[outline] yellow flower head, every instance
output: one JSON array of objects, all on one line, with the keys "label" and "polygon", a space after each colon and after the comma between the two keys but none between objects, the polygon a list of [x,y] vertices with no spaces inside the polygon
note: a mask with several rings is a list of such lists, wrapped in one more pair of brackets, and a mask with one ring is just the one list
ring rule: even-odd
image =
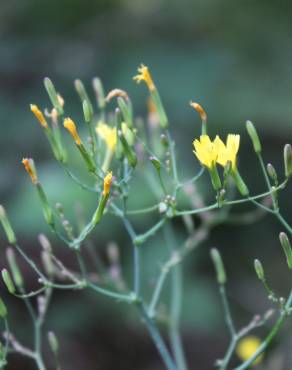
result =
[{"label": "yellow flower head", "polygon": [[104,181],[104,185],[103,196],[107,196],[109,195],[112,181],[112,172],[110,172],[105,176]]},{"label": "yellow flower head", "polygon": [[32,159],[24,158],[23,157],[22,164],[24,165],[25,169],[29,175],[31,179],[33,184],[35,184],[39,181],[38,180],[35,168],[34,169],[34,164]]},{"label": "yellow flower head", "polygon": [[65,118],[63,124],[64,126],[69,132],[73,138],[76,144],[76,145],[80,146],[82,143],[82,142],[78,134],[75,123],[73,121],[71,118]]},{"label": "yellow flower head", "polygon": [[[245,361],[249,359],[256,351],[260,346],[261,342],[258,337],[254,336],[248,336],[246,337],[240,341],[236,348],[236,352],[239,358],[243,361]],[[261,355],[253,362],[253,366],[261,362],[263,358],[263,355]]]},{"label": "yellow flower head", "polygon": [[227,162],[230,161],[232,165],[232,168],[235,169],[236,167],[236,159],[239,148],[240,142],[240,135],[230,134],[228,134],[227,138],[226,145],[223,143],[221,139],[217,136],[214,142],[215,147],[217,148],[218,154],[217,163],[218,163],[223,166],[226,166]]},{"label": "yellow flower head", "polygon": [[194,148],[195,150],[193,151],[196,156],[201,163],[205,166],[210,169],[214,166],[217,160],[218,154],[218,153],[214,144],[210,139],[208,135],[201,135],[199,140],[196,139],[193,143]]},{"label": "yellow flower head", "polygon": [[37,105],[31,104],[30,103],[30,108],[31,110],[34,114],[37,119],[44,129],[48,127],[48,125],[45,118],[43,114],[39,109]]},{"label": "yellow flower head", "polygon": [[147,85],[149,90],[151,91],[155,90],[155,86],[150,73],[148,67],[142,64],[141,65],[138,69],[139,74],[133,77],[134,80],[138,83],[142,82],[140,81],[145,81],[145,82]]},{"label": "yellow flower head", "polygon": [[97,125],[96,130],[97,134],[104,140],[109,149],[111,149],[111,151],[114,151],[117,143],[117,131],[116,127],[111,127],[108,125],[104,123],[101,122]]}]

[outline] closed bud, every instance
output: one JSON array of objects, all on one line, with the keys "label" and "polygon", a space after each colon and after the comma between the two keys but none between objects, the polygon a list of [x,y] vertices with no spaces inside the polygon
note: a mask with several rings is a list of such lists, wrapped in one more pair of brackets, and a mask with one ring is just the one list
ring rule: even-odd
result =
[{"label": "closed bud", "polygon": [[[39,234],[38,239],[40,244],[44,251],[51,252],[52,252],[52,248],[50,243],[47,237],[43,234]],[[57,208],[57,205],[56,206]]]},{"label": "closed bud", "polygon": [[290,242],[286,233],[282,232],[281,232],[279,236],[280,242],[281,244],[283,249],[286,256],[287,262],[289,269],[292,269],[292,251]]},{"label": "closed bud", "polygon": [[232,176],[238,189],[242,196],[247,196],[249,194],[249,190],[248,190],[247,186],[241,176],[239,172],[236,167],[236,169],[232,171]]},{"label": "closed bud", "polygon": [[247,121],[246,124],[246,128],[249,135],[252,141],[254,149],[256,153],[260,153],[262,149],[260,140],[255,127],[251,121]]},{"label": "closed bud", "polygon": [[254,267],[257,275],[259,279],[259,280],[264,281],[265,281],[265,276],[263,267],[261,262],[257,259],[255,259],[254,262]]},{"label": "closed bud", "polygon": [[285,175],[287,178],[291,176],[292,174],[292,148],[290,144],[286,144],[284,147],[284,159]]},{"label": "closed bud", "polygon": [[85,121],[86,123],[90,123],[93,117],[93,116],[92,112],[90,108],[87,100],[84,100],[82,104],[83,108],[83,112]]},{"label": "closed bud", "polygon": [[22,275],[19,268],[14,251],[12,248],[7,248],[6,253],[7,260],[11,271],[14,282],[17,287],[22,287],[23,285],[23,280]]},{"label": "closed bud", "polygon": [[122,145],[125,155],[128,160],[129,164],[134,168],[137,164],[137,158],[136,154],[132,148],[129,145],[121,130],[118,130],[118,136]]},{"label": "closed bud", "polygon": [[85,100],[87,102],[88,110],[90,111],[90,115],[93,116],[94,113],[93,108],[93,107],[90,100],[85,88],[81,80],[77,79],[74,81],[74,85],[77,92],[79,96],[82,103],[82,105]]},{"label": "closed bud", "polygon": [[0,317],[3,318],[7,316],[7,309],[5,304],[1,297],[0,298]]},{"label": "closed bud", "polygon": [[92,81],[94,92],[95,90],[96,97],[98,104],[99,109],[102,109],[102,111],[105,107],[105,100],[104,91],[102,83],[100,79],[96,77],[96,78],[93,79],[93,83]]},{"label": "closed bud", "polygon": [[123,98],[122,97],[118,97],[117,101],[118,103],[118,105],[122,113],[124,120],[131,129],[133,126],[133,115],[131,102],[128,98],[127,101]]},{"label": "closed bud", "polygon": [[58,354],[59,348],[59,343],[57,338],[54,332],[50,331],[49,333],[48,331],[48,342],[51,350],[55,356]]},{"label": "closed bud", "polygon": [[221,256],[219,252],[216,248],[212,248],[210,253],[215,269],[217,277],[217,282],[222,285],[226,283],[226,275],[224,265]]},{"label": "closed bud", "polygon": [[48,251],[43,250],[41,253],[41,257],[42,263],[46,272],[48,276],[53,276],[54,272],[54,267],[50,253],[46,252]]},{"label": "closed bud", "polygon": [[62,105],[55,88],[51,80],[47,77],[44,80],[44,85],[48,94],[52,104],[57,111],[61,116],[63,113],[63,109]]},{"label": "closed bud", "polygon": [[2,277],[5,284],[8,290],[11,294],[14,294],[16,290],[13,282],[10,275],[9,271],[7,269],[3,269],[1,273],[2,273]]},{"label": "closed bud", "polygon": [[1,204],[0,207],[0,221],[1,223],[7,238],[10,244],[15,244],[16,242],[16,237],[12,228],[9,220],[7,217],[4,207]]},{"label": "closed bud", "polygon": [[267,170],[268,174],[272,180],[276,183],[278,182],[278,179],[276,171],[274,167],[271,163],[268,163],[267,166]]},{"label": "closed bud", "polygon": [[161,163],[156,157],[152,156],[150,157],[149,158],[149,159],[157,171],[160,171],[161,167]]},{"label": "closed bud", "polygon": [[40,201],[42,206],[43,212],[44,217],[46,221],[49,225],[53,225],[54,223],[54,218],[52,210],[47,199],[47,197],[40,183],[37,183],[36,185]]}]

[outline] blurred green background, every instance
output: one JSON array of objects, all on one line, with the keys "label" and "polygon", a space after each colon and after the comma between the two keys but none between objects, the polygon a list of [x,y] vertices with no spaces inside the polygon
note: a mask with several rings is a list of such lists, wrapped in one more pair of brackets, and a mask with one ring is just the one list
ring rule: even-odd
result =
[{"label": "blurred green background", "polygon": [[[50,105],[41,80],[47,75],[51,78],[66,101],[66,110],[77,122],[83,115],[73,85],[74,78],[81,78],[89,88],[93,76],[100,76],[103,80],[106,91],[116,88],[126,89],[133,100],[135,112],[145,116],[147,92],[144,86],[137,86],[132,79],[138,65],[142,62],[149,66],[165,104],[178,145],[180,168],[185,175],[191,177],[199,166],[191,151],[191,144],[195,136],[199,134],[199,119],[187,104],[191,99],[202,104],[208,113],[210,133],[223,135],[228,132],[243,134],[240,154],[241,170],[254,194],[263,190],[264,183],[250,143],[244,129],[245,120],[250,119],[256,124],[263,142],[266,161],[273,163],[282,176],[283,171],[282,148],[292,138],[292,72],[292,5],[291,1],[276,2],[269,0],[222,1],[162,0],[83,0],[22,0],[1,1],[0,6],[0,201],[7,209],[23,245],[38,259],[39,247],[36,237],[40,231],[51,237],[42,217],[35,194],[21,164],[22,156],[32,156],[35,160],[51,201],[61,201],[72,212],[79,204],[92,205],[92,197],[85,195],[68,180],[54,161],[41,129],[29,110],[29,103],[37,103],[41,108]],[[260,257],[264,263],[274,287],[281,294],[286,295],[291,282],[278,241],[279,226],[270,216],[253,225],[238,227],[218,227],[201,250],[191,256],[185,266],[185,280],[183,320],[184,341],[192,369],[211,369],[215,359],[221,356],[228,342],[212,268],[208,255],[210,247],[215,245],[220,248],[227,266],[230,296],[238,324],[244,324],[256,313],[263,312],[269,304],[264,293],[253,272],[253,258]],[[48,328],[54,329],[60,338],[63,368],[72,370],[163,369],[158,356],[135,313],[120,305],[114,305],[104,297],[93,297],[86,294],[57,292],[49,316]],[[292,363],[287,347],[291,346],[292,339],[284,329],[281,347],[274,346],[268,357],[265,369],[287,369]],[[159,271],[159,238],[145,251],[145,286],[149,286]],[[106,222],[99,232],[97,247],[104,254],[106,240],[115,232],[121,244],[127,244],[121,224]],[[23,308],[16,300],[9,300],[12,314],[18,318],[13,325],[20,333],[20,337],[26,338],[30,331]],[[122,260],[127,276],[132,271],[128,244],[122,252]],[[290,204],[291,190],[287,189],[283,203],[283,213],[288,219],[292,217]],[[9,369],[33,369],[33,365],[14,357]],[[35,278],[27,268],[28,287],[35,287]],[[1,269],[5,266],[4,254],[5,240],[1,238],[2,256]],[[284,360],[279,367],[269,367],[276,357]],[[151,218],[140,220],[140,226],[151,224]],[[147,206],[147,200],[142,197],[136,201]],[[56,246],[66,259],[62,244]],[[178,235],[182,232],[176,224]],[[268,331],[264,327],[262,336]]]}]

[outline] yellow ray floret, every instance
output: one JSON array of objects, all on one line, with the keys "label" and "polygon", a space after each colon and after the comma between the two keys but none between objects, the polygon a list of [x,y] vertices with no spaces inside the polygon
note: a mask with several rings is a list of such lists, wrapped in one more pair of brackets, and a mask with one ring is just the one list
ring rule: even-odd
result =
[{"label": "yellow ray floret", "polygon": [[36,184],[38,181],[37,175],[35,170],[33,164],[32,160],[27,158],[23,158],[22,163],[24,165],[25,169],[29,175],[33,183]]},{"label": "yellow ray floret", "polygon": [[155,86],[150,73],[148,67],[142,64],[141,65],[138,69],[139,74],[133,77],[134,80],[138,83],[142,82],[140,81],[145,81],[145,82],[147,85],[149,90],[151,91],[155,90]]},{"label": "yellow ray floret", "polygon": [[110,192],[111,185],[112,179],[112,172],[110,172],[105,176],[104,181],[104,185],[103,196],[108,196]]},{"label": "yellow ray floret", "polygon": [[30,108],[31,110],[34,114],[37,119],[42,126],[42,127],[47,128],[48,126],[48,125],[44,116],[40,109],[39,109],[37,105],[33,104],[30,104]]},{"label": "yellow ray floret", "polygon": [[78,134],[75,123],[73,121],[71,118],[65,118],[63,124],[64,126],[69,132],[73,138],[76,144],[76,145],[80,146],[82,143],[82,142]]},{"label": "yellow ray floret", "polygon": [[218,163],[223,166],[227,166],[226,165],[229,160],[232,164],[232,169],[236,168],[237,157],[238,149],[239,151],[240,139],[240,135],[230,134],[227,137],[226,145],[223,143],[221,139],[217,136],[214,142],[216,148],[218,152],[218,154],[217,163]]},{"label": "yellow ray floret", "polygon": [[[256,351],[260,346],[261,342],[258,337],[254,336],[247,336],[246,338],[242,339],[239,343],[236,348],[236,352],[239,358],[243,361],[245,361],[249,359]],[[253,363],[253,365],[260,363],[264,355],[260,355]]]},{"label": "yellow ray floret", "polygon": [[117,131],[116,127],[111,127],[108,125],[104,123],[101,122],[97,125],[96,130],[97,134],[101,137],[102,141],[103,139],[110,150],[114,151],[117,143]]},{"label": "yellow ray floret", "polygon": [[218,155],[214,142],[211,141],[208,135],[201,135],[199,141],[197,138],[193,143],[193,145],[195,150],[193,151],[196,156],[201,163],[205,166],[210,169],[215,165]]}]

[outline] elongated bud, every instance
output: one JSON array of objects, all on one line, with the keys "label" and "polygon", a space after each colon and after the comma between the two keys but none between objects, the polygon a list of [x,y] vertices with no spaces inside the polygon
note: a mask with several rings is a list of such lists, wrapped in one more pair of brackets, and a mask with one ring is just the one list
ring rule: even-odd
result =
[{"label": "elongated bud", "polygon": [[54,267],[51,256],[49,252],[45,250],[44,249],[41,253],[41,258],[44,269],[49,277],[54,275]]},{"label": "elongated bud", "polygon": [[281,232],[279,236],[280,242],[281,244],[283,249],[286,256],[287,262],[289,269],[292,269],[292,250],[290,242],[286,233],[282,232]]},{"label": "elongated bud", "polygon": [[11,271],[14,282],[17,287],[22,287],[23,285],[23,280],[22,275],[19,268],[14,251],[12,248],[7,248],[6,253],[7,260]]},{"label": "elongated bud", "polygon": [[271,163],[268,163],[267,166],[267,171],[271,179],[276,183],[278,183],[278,177],[276,171],[274,167]]},{"label": "elongated bud", "polygon": [[286,144],[284,147],[284,161],[285,171],[285,175],[287,178],[291,176],[292,174],[292,148],[290,144]]},{"label": "elongated bud", "polygon": [[48,127],[48,125],[45,118],[43,114],[39,109],[37,105],[31,104],[30,103],[30,108],[31,110],[34,114],[37,119],[43,128],[47,129]]},{"label": "elongated bud", "polygon": [[96,97],[98,104],[99,109],[103,110],[105,107],[106,102],[105,101],[104,91],[102,83],[100,79],[96,77],[95,79],[94,77],[92,84],[93,84],[93,88],[96,94]]},{"label": "elongated bud", "polygon": [[249,193],[249,191],[247,186],[241,176],[237,168],[232,171],[232,176],[238,189],[242,196],[247,196]]},{"label": "elongated bud", "polygon": [[217,191],[221,189],[222,185],[221,180],[218,173],[217,166],[215,165],[208,169],[211,179],[212,185],[215,191]]},{"label": "elongated bud", "polygon": [[132,148],[131,148],[123,134],[121,130],[118,130],[118,136],[122,145],[125,155],[129,162],[132,167],[135,167],[137,164],[137,158],[136,154]]},{"label": "elongated bud", "polygon": [[208,134],[207,133],[207,115],[205,111],[200,104],[191,101],[190,104],[190,106],[194,108],[199,114],[202,122],[202,135]]},{"label": "elongated bud", "polygon": [[75,123],[74,122],[71,118],[65,118],[63,123],[64,127],[68,130],[71,135],[77,146],[79,146],[83,143],[82,142],[78,134]]},{"label": "elongated bud", "polygon": [[52,210],[47,199],[47,197],[40,183],[37,183],[36,185],[40,201],[42,206],[43,212],[44,217],[46,221],[49,225],[53,225],[54,223],[54,218]]},{"label": "elongated bud", "polygon": [[109,195],[111,187],[112,179],[112,172],[110,172],[105,176],[104,181],[104,185],[103,196],[106,197]]},{"label": "elongated bud", "polygon": [[4,269],[1,271],[3,280],[8,290],[11,294],[14,294],[16,290],[13,282],[10,275],[9,271],[6,269]]},{"label": "elongated bud", "polygon": [[85,121],[86,123],[90,123],[93,117],[93,115],[87,100],[84,100],[82,104],[83,108],[83,112]]},{"label": "elongated bud", "polygon": [[255,128],[255,127],[251,121],[247,121],[246,124],[246,128],[249,135],[252,141],[254,149],[256,153],[260,153],[262,149],[259,137]]},{"label": "elongated bud", "polygon": [[[52,247],[49,240],[48,239],[44,234],[40,234],[38,237],[39,242],[44,251],[46,251],[50,253],[51,251],[52,253]],[[57,209],[57,206],[56,207]]]},{"label": "elongated bud", "polygon": [[124,136],[127,141],[127,143],[131,146],[133,146],[135,142],[135,135],[133,131],[133,130],[128,127],[127,123],[123,122],[121,124],[121,129]]},{"label": "elongated bud", "polygon": [[9,243],[11,244],[15,244],[16,242],[16,237],[14,232],[12,228],[9,220],[6,214],[4,207],[1,204],[0,207],[0,221],[1,223],[7,238]]},{"label": "elongated bud", "polygon": [[118,100],[117,98],[118,105],[122,113],[124,120],[131,129],[133,126],[133,114],[131,101],[128,99],[126,100],[122,97],[118,97]]},{"label": "elongated bud", "polygon": [[88,108],[90,110],[90,114],[93,116],[94,113],[92,104],[87,93],[85,88],[84,85],[81,80],[77,79],[74,81],[74,85],[77,92],[80,98],[82,103],[85,101],[87,102]]},{"label": "elongated bud", "polygon": [[1,318],[5,318],[7,315],[7,309],[5,304],[1,297],[0,298],[0,316]]},{"label": "elongated bud", "polygon": [[216,248],[212,248],[210,253],[212,260],[214,264],[215,269],[217,276],[217,282],[222,285],[226,283],[226,275],[224,265],[221,256],[219,252]]},{"label": "elongated bud", "polygon": [[38,183],[38,179],[36,170],[33,159],[29,158],[23,158],[22,163],[24,165],[25,169],[29,175],[33,184],[37,184]]},{"label": "elongated bud", "polygon": [[47,77],[44,80],[44,85],[50,98],[52,104],[57,111],[59,115],[62,115],[63,113],[63,108],[61,104],[60,105],[60,100],[58,97],[58,95],[54,86],[51,80]]},{"label": "elongated bud", "polygon": [[256,273],[258,277],[262,282],[265,281],[265,276],[263,267],[261,262],[259,261],[261,260],[255,259],[254,262],[254,266]]},{"label": "elongated bud", "polygon": [[160,171],[161,167],[161,163],[156,157],[152,156],[150,157],[149,158],[149,159],[157,171]]},{"label": "elongated bud", "polygon": [[58,354],[59,348],[59,343],[57,338],[54,332],[50,331],[48,333],[48,342],[51,350],[55,356]]}]

